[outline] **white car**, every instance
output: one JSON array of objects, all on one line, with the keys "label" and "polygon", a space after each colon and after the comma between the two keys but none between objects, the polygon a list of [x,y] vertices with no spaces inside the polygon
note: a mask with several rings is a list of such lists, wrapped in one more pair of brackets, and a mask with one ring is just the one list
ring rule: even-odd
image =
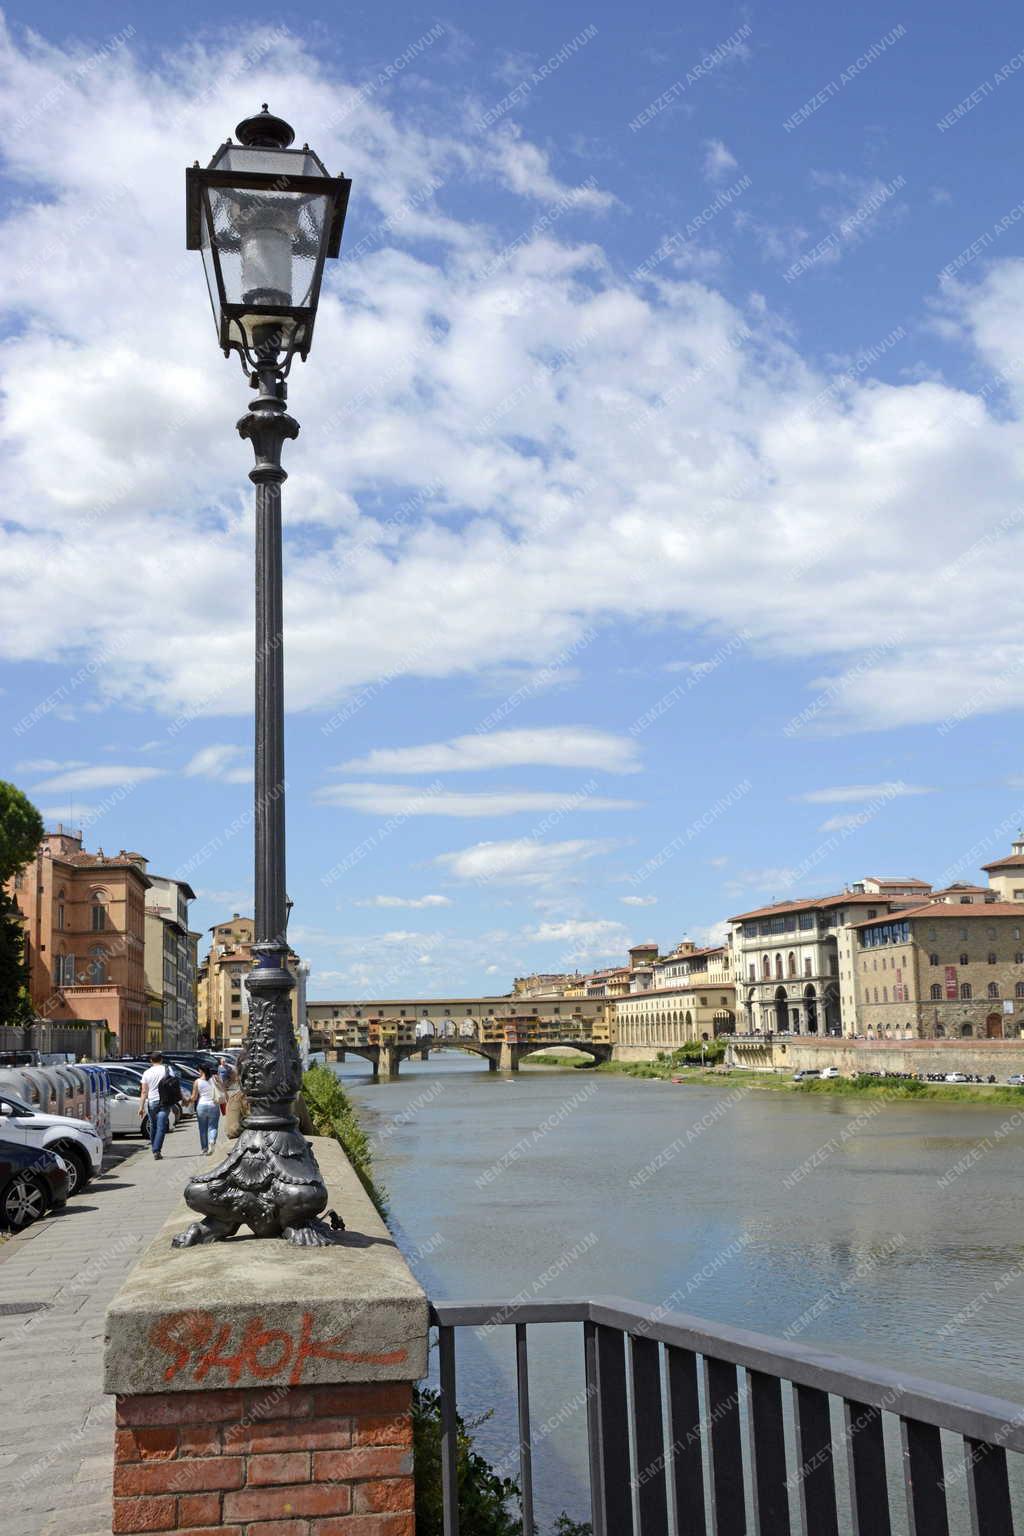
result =
[{"label": "white car", "polygon": [[946,1074],[944,1079],[946,1083],[963,1084],[969,1083],[970,1079],[966,1074],[959,1072],[951,1072]]},{"label": "white car", "polygon": [[0,1095],[0,1138],[31,1147],[45,1148],[60,1155],[68,1167],[68,1195],[78,1193],[102,1168],[103,1142],[95,1127],[88,1121],[38,1112],[31,1106],[4,1091]]}]

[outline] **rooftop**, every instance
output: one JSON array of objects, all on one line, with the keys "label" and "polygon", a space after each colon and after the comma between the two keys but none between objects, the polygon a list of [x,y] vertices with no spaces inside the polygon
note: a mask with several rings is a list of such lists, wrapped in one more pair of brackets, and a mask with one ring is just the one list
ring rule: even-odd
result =
[{"label": "rooftop", "polygon": [[887,899],[882,893],[858,893],[845,892],[838,894],[807,898],[776,903],[741,913],[730,918],[730,923],[765,917],[769,917],[802,910],[829,908],[838,906],[862,904],[876,904]]},{"label": "rooftop", "polygon": [[903,909],[872,919],[865,920],[853,926],[860,927],[872,926],[887,920],[898,920],[930,918],[965,921],[972,920],[989,922],[993,916],[1016,917],[1024,926],[1024,902],[998,902],[959,905],[940,901]]}]

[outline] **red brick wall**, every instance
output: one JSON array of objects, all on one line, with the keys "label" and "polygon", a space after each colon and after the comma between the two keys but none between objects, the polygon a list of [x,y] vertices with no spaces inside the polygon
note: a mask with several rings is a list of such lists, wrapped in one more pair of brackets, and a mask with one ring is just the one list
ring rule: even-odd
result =
[{"label": "red brick wall", "polygon": [[410,1385],[400,1383],[161,1393],[117,1398],[113,1533],[186,1532],[191,1536],[414,1536]]}]

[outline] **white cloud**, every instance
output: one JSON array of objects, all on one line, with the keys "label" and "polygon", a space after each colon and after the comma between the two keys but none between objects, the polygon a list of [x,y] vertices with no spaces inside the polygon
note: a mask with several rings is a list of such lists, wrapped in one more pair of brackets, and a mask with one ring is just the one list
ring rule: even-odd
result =
[{"label": "white cloud", "polygon": [[15,772],[29,774],[34,774],[38,773],[51,774],[64,770],[69,770],[86,767],[87,764],[79,760],[58,761],[51,759],[37,759],[20,762],[15,765]]},{"label": "white cloud", "polygon": [[466,772],[526,765],[595,768],[617,773],[637,771],[640,767],[635,740],[601,730],[582,727],[566,726],[467,734],[448,741],[407,747],[375,749],[362,758],[354,758],[340,765],[343,772],[405,773]]},{"label": "white cloud", "polygon": [[658,898],[652,895],[644,896],[630,895],[619,898],[622,904],[633,907],[645,907],[657,904]]},{"label": "white cloud", "polygon": [[624,957],[629,940],[628,929],[617,920],[568,920],[545,923],[525,932],[524,936],[531,941],[541,943],[557,942],[570,945],[565,962],[611,956]]},{"label": "white cloud", "polygon": [[824,788],[803,793],[792,798],[799,801],[817,804],[852,802],[864,802],[877,798],[889,799],[935,793],[935,789],[925,786],[909,785],[899,781],[886,781],[873,784],[859,784]]},{"label": "white cloud", "polygon": [[[289,706],[328,708],[385,675],[446,678],[505,667],[543,668],[610,621],[679,624],[717,641],[741,612],[756,656],[826,659],[847,681],[820,714],[841,729],[869,729],[1019,708],[1024,702],[1024,637],[992,616],[1016,611],[1024,526],[1017,517],[1024,389],[1024,264],[995,248],[942,293],[941,324],[964,348],[966,376],[1009,371],[1002,401],[915,376],[909,352],[900,384],[881,383],[871,368],[836,381],[800,352],[784,319],[762,301],[734,302],[707,281],[630,283],[595,241],[609,194],[582,187],[570,216],[534,233],[538,205],[567,191],[555,156],[516,133],[468,136],[460,99],[415,122],[345,79],[287,35],[255,66],[243,62],[266,31],[256,28],[181,54],[104,60],[103,90],[72,52],[0,32],[0,103],[6,176],[21,192],[0,230],[7,329],[0,360],[7,501],[0,550],[5,579],[0,658],[54,663],[59,684],[90,668],[81,690],[173,713],[243,714],[251,702],[250,556],[253,514],[232,425],[247,400],[240,373],[215,352],[200,267],[181,252],[181,162],[208,155],[260,95],[303,104],[297,133],[356,179],[344,259],[326,275],[312,363],[292,370],[291,404],[304,429],[288,457],[286,566]],[[879,189],[833,179],[828,217],[847,219]],[[479,215],[477,186],[509,188],[491,229]],[[775,237],[792,260],[816,234]],[[123,603],[124,550],[132,550],[133,603]],[[392,506],[419,493],[425,498],[395,527]],[[898,215],[891,198],[856,231]],[[413,627],[380,622],[386,613],[415,614]]]},{"label": "white cloud", "polygon": [[253,768],[248,761],[249,755],[245,750],[235,745],[223,744],[213,744],[198,751],[184,769],[185,775],[191,777],[199,776],[228,783],[251,783],[254,776]]},{"label": "white cloud", "polygon": [[403,908],[420,909],[444,907],[453,905],[452,899],[442,894],[428,894],[421,897],[412,898],[384,895],[376,895],[368,899],[355,901],[354,905],[358,907],[387,908]]},{"label": "white cloud", "polygon": [[82,767],[59,773],[33,786],[33,793],[103,789],[108,787],[142,783],[163,775],[167,770],[129,765],[109,765]]},{"label": "white cloud", "polygon": [[554,880],[576,877],[580,865],[587,860],[610,851],[616,845],[607,839],[579,839],[543,844],[529,838],[515,840],[482,842],[465,849],[438,856],[436,862],[449,869],[454,877],[461,880],[531,885],[544,884]]},{"label": "white cloud", "polygon": [[726,175],[737,167],[738,161],[721,140],[711,139],[706,142],[702,170],[706,179],[712,182],[722,181]]},{"label": "white cloud", "polygon": [[43,821],[51,828],[57,824],[77,828],[80,822],[98,816],[100,807],[89,804],[79,804],[68,801],[61,804],[39,808]]},{"label": "white cloud", "polygon": [[314,796],[319,803],[335,805],[373,815],[477,817],[549,812],[567,813],[584,806],[588,811],[629,810],[637,808],[638,802],[597,796],[571,795],[528,790],[463,793],[438,789],[434,791],[396,784],[353,783],[323,787]]},{"label": "white cloud", "polygon": [[854,829],[864,824],[867,812],[854,812],[839,814],[829,818],[821,824],[818,830],[824,832],[830,832]]}]

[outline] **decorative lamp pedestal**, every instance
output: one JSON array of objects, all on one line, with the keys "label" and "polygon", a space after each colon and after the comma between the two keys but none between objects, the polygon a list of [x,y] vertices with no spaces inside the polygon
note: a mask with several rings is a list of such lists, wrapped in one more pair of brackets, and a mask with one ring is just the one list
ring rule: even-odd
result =
[{"label": "decorative lamp pedestal", "polygon": [[201,1536],[413,1536],[411,1386],[426,1373],[428,1312],[426,1299],[336,1142],[318,1137],[315,1148],[330,1200],[346,1208],[349,1228],[330,1247],[305,1249],[250,1240],[177,1248],[172,1243],[190,1219],[182,1204],[133,1269],[107,1314],[105,1389],[117,1399],[113,1532],[186,1532]]}]

